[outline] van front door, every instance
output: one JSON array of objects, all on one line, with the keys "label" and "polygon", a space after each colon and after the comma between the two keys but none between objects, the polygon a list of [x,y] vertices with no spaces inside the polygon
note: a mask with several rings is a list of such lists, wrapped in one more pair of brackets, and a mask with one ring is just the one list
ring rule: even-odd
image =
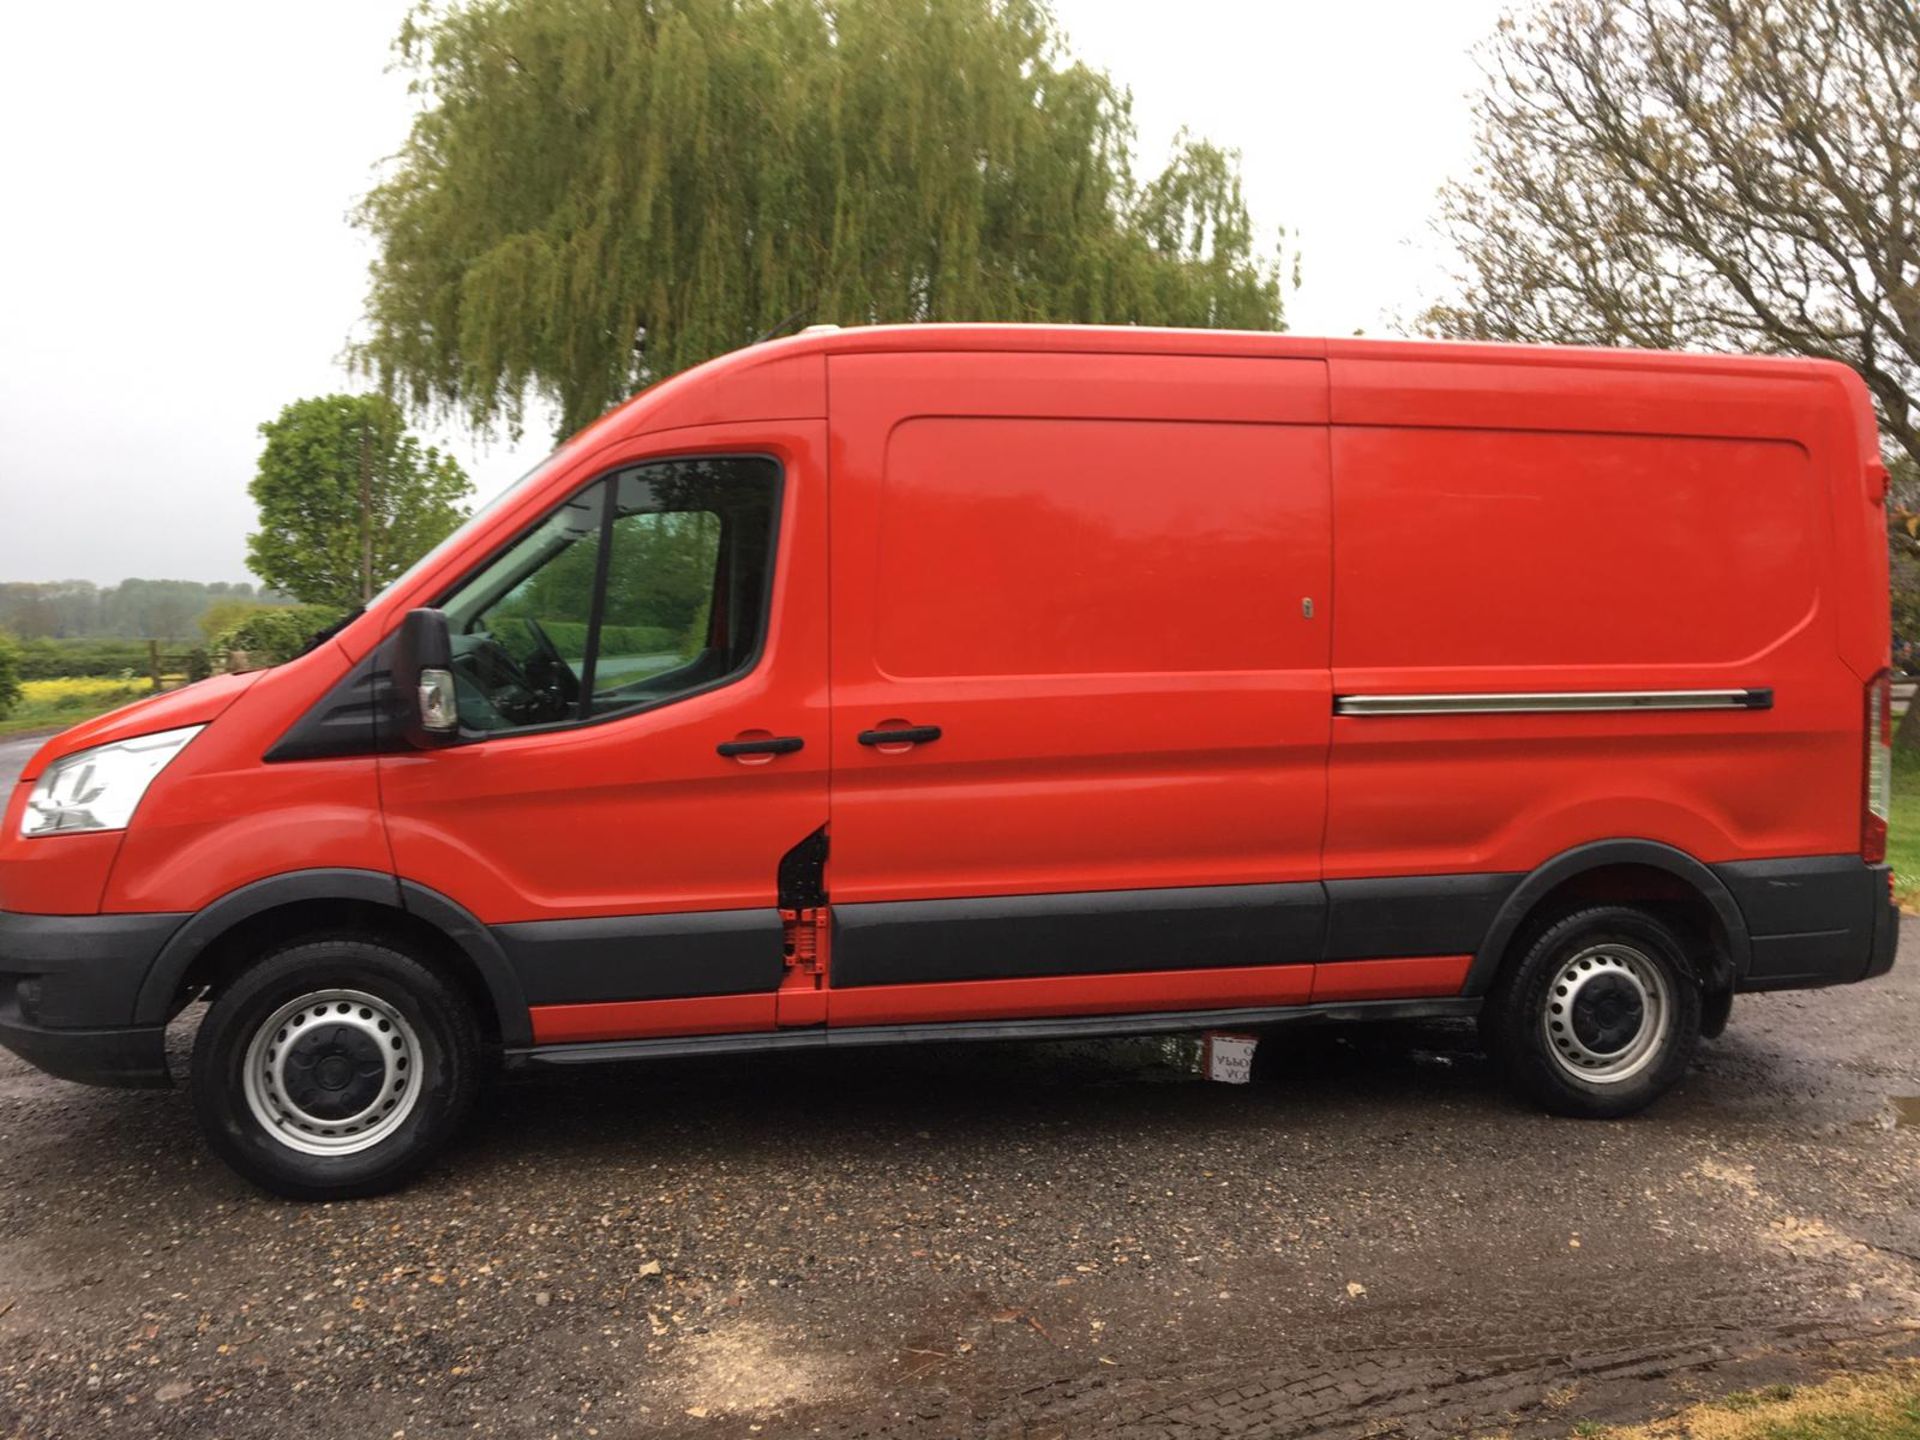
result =
[{"label": "van front door", "polygon": [[772,1029],[786,967],[777,889],[782,858],[825,824],[827,788],[824,421],[792,421],[662,435],[595,457],[564,504],[477,566],[440,601],[451,629],[463,741],[443,750],[386,755],[379,764],[383,803],[399,876],[463,907],[491,931],[523,983],[537,1043]]},{"label": "van front door", "polygon": [[1320,868],[1330,727],[1327,373],[1320,360],[1040,353],[833,356],[832,714],[830,1025],[1255,1006],[1307,1000],[1325,918]]}]

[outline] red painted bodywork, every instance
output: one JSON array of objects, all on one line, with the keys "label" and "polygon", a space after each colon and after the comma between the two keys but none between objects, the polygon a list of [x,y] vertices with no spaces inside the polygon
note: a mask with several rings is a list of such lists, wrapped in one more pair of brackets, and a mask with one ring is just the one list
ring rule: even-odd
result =
[{"label": "red painted bodywork", "polygon": [[536,1006],[531,1008],[534,1041],[540,1045],[615,1040],[627,1038],[689,1036],[768,1031],[775,1026],[775,1002],[773,993],[754,995]]},{"label": "red painted bodywork", "polygon": [[1519,870],[1600,835],[1658,839],[1707,862],[1856,850],[1863,684],[1887,662],[1886,569],[1871,431],[1859,428],[1865,391],[1845,369],[1805,362],[1344,343],[1331,345],[1336,568],[1341,592],[1334,619],[1332,682],[1336,693],[1772,687],[1776,706],[1767,712],[1402,717],[1389,726],[1350,716],[1333,720],[1325,865],[1328,878]]},{"label": "red painted bodywork", "polygon": [[[1318,879],[1330,710],[1327,620],[1302,616],[1302,599],[1329,594],[1325,365],[1313,360],[1142,356],[931,354],[833,357],[833,636],[834,763],[832,893],[841,902]],[[898,754],[848,743],[856,732],[895,718],[943,726],[941,742]],[[1212,492],[1197,506],[1190,486],[1202,475]]]},{"label": "red painted bodywork", "polygon": [[324,644],[295,662],[267,671],[154,780],[124,840],[108,888],[104,909],[111,912],[196,911],[246,884],[302,869],[348,869],[392,872],[393,862],[381,813],[374,762],[367,758],[263,764],[260,758],[296,716],[346,672],[347,659],[337,646]]},{"label": "red painted bodywork", "polygon": [[855,1025],[1061,1017],[1082,1013],[1115,1014],[1304,1004],[1310,997],[1313,965],[1281,965],[1223,969],[1124,973],[950,983],[860,987],[835,991],[830,1001],[830,1024]]},{"label": "red painted bodywork", "polygon": [[[5,807],[4,821],[0,823],[0,909],[43,914],[90,914],[117,907],[105,903],[109,878],[127,832],[82,833],[57,837],[57,843],[33,843],[18,838],[31,784],[55,758],[116,740],[196,725],[210,725],[251,689],[260,675],[215,676],[190,686],[133,703],[84,722],[49,739],[30,760]],[[150,789],[137,815],[143,830],[148,819],[165,818]],[[252,771],[260,770],[257,753],[248,764]],[[192,744],[208,740],[204,732]]]},{"label": "red painted bodywork", "polygon": [[1315,965],[1310,999],[1312,1003],[1413,998],[1457,994],[1464,982],[1473,957],[1464,956],[1414,957],[1327,962]]},{"label": "red painted bodywork", "polygon": [[[825,422],[818,420],[762,420],[665,431],[601,447],[564,478],[559,494],[615,466],[662,455],[744,451],[776,457],[785,470],[771,621],[762,659],[752,672],[724,687],[624,719],[551,733],[502,736],[441,751],[384,756],[378,773],[395,860],[401,874],[454,900],[487,923],[773,907],[780,857],[826,819],[830,741],[827,687]],[[773,761],[721,758],[714,747],[749,730],[802,738],[804,749]]]},{"label": "red painted bodywork", "polygon": [[[1818,362],[1136,330],[942,326],[808,334],[731,355],[653,388],[596,422],[316,652],[260,676],[212,681],[84,725],[47,743],[9,799],[0,847],[0,908],[43,913],[194,911],[258,878],[320,867],[391,873],[438,891],[489,924],[775,906],[780,856],[825,824],[834,903],[1529,870],[1589,839],[1659,840],[1706,862],[1856,852],[1861,842],[1862,688],[1889,660],[1881,470],[1866,390],[1846,369]],[[264,764],[264,753],[413,607],[428,604],[564,497],[617,464],[697,452],[773,455],[785,472],[771,628],[758,666],[729,686],[625,719],[420,753]],[[836,989],[823,928],[817,970],[766,995],[539,1007],[540,1043],[827,1024],[886,1024],[1443,995],[1460,991],[1465,955]],[[208,728],[158,777],[126,834],[18,838],[26,788],[51,759],[118,737],[203,722]],[[1770,711],[1398,717],[1390,724],[1331,714],[1340,693],[1764,687],[1777,697]],[[804,750],[754,765],[717,757],[714,744],[745,732],[803,736]],[[944,727],[938,745],[860,747],[859,730],[895,723]]]}]

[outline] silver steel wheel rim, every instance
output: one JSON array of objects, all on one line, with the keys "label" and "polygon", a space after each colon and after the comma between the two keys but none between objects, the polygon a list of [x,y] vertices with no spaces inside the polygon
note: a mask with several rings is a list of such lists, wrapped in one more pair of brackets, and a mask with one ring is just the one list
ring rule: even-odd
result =
[{"label": "silver steel wheel rim", "polygon": [[1564,1073],[1589,1083],[1612,1084],[1629,1080],[1655,1062],[1673,1026],[1672,994],[1664,969],[1643,951],[1621,943],[1609,942],[1584,948],[1564,962],[1547,989],[1541,1024],[1549,1052]]},{"label": "silver steel wheel rim", "polygon": [[360,1153],[382,1142],[407,1119],[421,1095],[421,1048],[414,1028],[390,1002],[358,990],[330,989],[308,993],[280,1007],[253,1034],[244,1059],[243,1088],[249,1110],[270,1138],[294,1151],[317,1157]]}]

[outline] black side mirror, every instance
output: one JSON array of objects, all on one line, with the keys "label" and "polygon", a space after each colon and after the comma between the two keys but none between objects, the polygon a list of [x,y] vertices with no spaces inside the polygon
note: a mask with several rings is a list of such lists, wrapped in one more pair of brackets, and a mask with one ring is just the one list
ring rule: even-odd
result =
[{"label": "black side mirror", "polygon": [[459,726],[449,630],[444,612],[424,607],[408,612],[396,633],[393,655],[392,678],[400,732],[411,745],[423,749],[443,746],[459,738]]}]

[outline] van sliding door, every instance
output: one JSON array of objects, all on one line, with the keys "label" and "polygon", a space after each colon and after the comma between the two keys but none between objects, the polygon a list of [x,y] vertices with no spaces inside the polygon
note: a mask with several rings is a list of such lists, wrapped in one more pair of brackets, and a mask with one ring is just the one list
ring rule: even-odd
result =
[{"label": "van sliding door", "polygon": [[1327,611],[1330,558],[1326,367],[1316,360],[1188,356],[930,353],[832,357],[831,1025],[1281,1004],[1308,999],[1325,914],[1319,867],[1331,711]]}]

